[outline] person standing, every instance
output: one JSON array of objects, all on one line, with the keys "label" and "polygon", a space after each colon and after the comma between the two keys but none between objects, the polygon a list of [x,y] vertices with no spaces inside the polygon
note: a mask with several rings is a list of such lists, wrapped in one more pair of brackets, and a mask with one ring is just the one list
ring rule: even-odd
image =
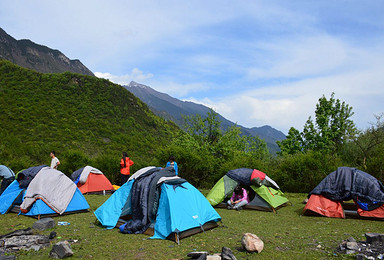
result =
[{"label": "person standing", "polygon": [[130,173],[130,165],[131,167],[134,163],[128,156],[126,152],[123,152],[122,155],[122,157],[120,161],[120,169],[121,185],[122,185],[128,181]]},{"label": "person standing", "polygon": [[15,180],[15,175],[13,171],[11,169],[4,165],[0,165],[0,178],[3,177],[3,179],[1,183],[0,194],[1,195],[6,188]]},{"label": "person standing", "polygon": [[166,165],[166,167],[173,167],[175,171],[175,174],[177,177],[178,173],[178,167],[176,161],[175,163],[175,158],[172,154],[169,158],[169,160]]},{"label": "person standing", "polygon": [[60,162],[58,158],[56,157],[55,152],[56,151],[52,151],[50,154],[51,159],[52,157],[50,167],[54,169],[57,169],[58,167],[59,164],[60,166]]}]

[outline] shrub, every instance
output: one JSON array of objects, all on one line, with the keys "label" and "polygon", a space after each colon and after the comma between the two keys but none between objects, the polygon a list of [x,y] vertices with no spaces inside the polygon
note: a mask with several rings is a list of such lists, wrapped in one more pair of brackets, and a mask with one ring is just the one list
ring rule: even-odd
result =
[{"label": "shrub", "polygon": [[331,172],[335,171],[338,167],[343,166],[341,160],[332,154],[309,151],[309,152],[292,155],[286,155],[283,157],[276,158],[276,172],[270,176],[274,179],[284,191],[306,193],[310,192],[313,188],[317,186],[320,181]]}]

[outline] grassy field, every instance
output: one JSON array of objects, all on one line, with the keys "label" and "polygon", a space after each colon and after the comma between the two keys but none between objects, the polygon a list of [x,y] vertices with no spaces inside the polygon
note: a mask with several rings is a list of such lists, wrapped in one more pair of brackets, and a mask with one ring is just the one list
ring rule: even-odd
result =
[{"label": "grassy field", "polygon": [[[57,217],[53,218],[56,222],[61,221],[71,222],[69,226],[57,226],[53,229],[47,230],[39,233],[48,235],[52,231],[57,231],[57,236],[52,243],[64,240],[78,240],[71,245],[74,253],[73,258],[102,259],[187,259],[187,254],[192,251],[207,251],[211,253],[221,252],[223,246],[231,248],[237,259],[325,259],[335,257],[347,257],[333,254],[336,248],[340,242],[352,236],[357,240],[365,240],[364,233],[369,232],[384,233],[384,221],[377,221],[350,219],[335,219],[320,217],[309,217],[301,216],[301,212],[304,206],[302,202],[306,194],[287,193],[292,205],[279,209],[278,214],[266,212],[246,210],[240,211],[234,211],[223,209],[216,209],[222,218],[222,224],[217,228],[181,240],[180,245],[168,240],[151,240],[145,235],[128,235],[120,233],[117,229],[107,230],[95,224],[95,217],[93,213],[108,197],[100,195],[86,195],[87,200],[91,207],[90,212]],[[0,234],[5,234],[21,228],[31,227],[36,219],[10,213],[6,215],[0,215]],[[254,233],[264,241],[264,250],[259,254],[250,254],[241,249],[241,236],[246,232]],[[24,251],[17,253],[18,259],[49,259],[50,248],[38,251]]]}]

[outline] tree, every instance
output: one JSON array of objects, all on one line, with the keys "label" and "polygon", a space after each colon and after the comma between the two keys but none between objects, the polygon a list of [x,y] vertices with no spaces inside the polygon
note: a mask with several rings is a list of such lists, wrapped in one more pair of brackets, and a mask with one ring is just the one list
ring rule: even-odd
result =
[{"label": "tree", "polygon": [[[345,150],[345,155],[346,159],[352,159],[353,163],[362,166],[363,170],[367,170],[369,162],[375,160],[379,161],[383,161],[382,158],[384,142],[384,113],[375,116],[376,122],[372,123],[370,127],[363,131],[359,131],[353,140]],[[378,168],[383,168],[384,164],[383,166]]]},{"label": "tree", "polygon": [[[193,116],[185,116],[184,128],[186,132],[181,134],[173,139],[157,156],[159,161],[164,161],[170,154],[174,154],[178,163],[180,176],[187,179],[194,185],[198,187],[210,187],[214,183],[229,170],[236,166],[238,168],[236,162],[241,160],[242,164],[241,167],[247,167],[246,162],[251,162],[258,159],[261,160],[269,156],[269,153],[265,141],[257,137],[242,136],[240,128],[235,125],[223,132],[220,128],[221,124],[215,111],[211,110],[205,117],[199,115]],[[250,158],[254,160],[247,160]]]},{"label": "tree", "polygon": [[343,145],[348,141],[350,137],[355,135],[356,128],[355,128],[354,122],[349,118],[354,114],[351,107],[346,103],[334,98],[334,93],[332,93],[331,97],[328,101],[324,95],[320,98],[315,111],[315,122],[313,122],[311,116],[307,121],[302,132],[299,131],[292,127],[289,132],[287,139],[277,143],[281,150],[280,154],[295,154],[299,152],[316,151],[324,151],[334,153],[339,153],[341,150]]},{"label": "tree", "polygon": [[222,134],[220,128],[221,123],[218,119],[218,115],[212,108],[210,110],[205,118],[198,114],[191,116],[183,116],[184,124],[184,129],[186,129],[186,132],[195,138],[201,144],[207,143],[212,144],[216,143],[220,138]]}]

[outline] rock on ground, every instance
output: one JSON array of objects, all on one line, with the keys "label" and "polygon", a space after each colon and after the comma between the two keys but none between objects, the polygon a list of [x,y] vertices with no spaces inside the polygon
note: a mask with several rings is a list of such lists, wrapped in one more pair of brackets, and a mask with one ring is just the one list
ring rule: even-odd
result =
[{"label": "rock on ground", "polygon": [[262,240],[256,235],[251,233],[245,233],[242,238],[241,242],[243,247],[249,252],[255,252],[259,253],[263,250],[264,244]]}]

